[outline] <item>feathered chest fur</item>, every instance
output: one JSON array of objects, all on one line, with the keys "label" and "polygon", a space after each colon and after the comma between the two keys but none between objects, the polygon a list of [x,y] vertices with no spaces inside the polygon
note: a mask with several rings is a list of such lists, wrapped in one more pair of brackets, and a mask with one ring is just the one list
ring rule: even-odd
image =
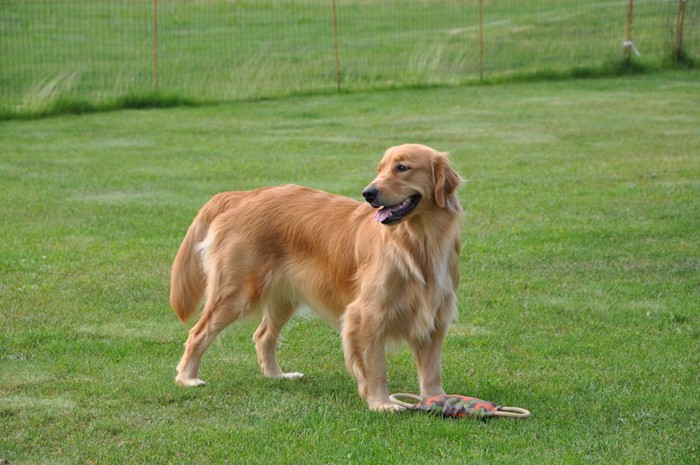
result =
[{"label": "feathered chest fur", "polygon": [[439,241],[433,241],[433,246],[426,246],[430,241],[409,241],[393,240],[385,242],[383,267],[373,270],[378,273],[370,286],[362,291],[367,299],[376,302],[381,302],[381,308],[377,308],[378,316],[390,337],[420,339],[429,336],[437,325],[446,326],[453,320],[456,314],[456,300],[455,291],[459,278],[456,264],[458,260],[458,245],[449,230],[444,232],[449,233]]}]

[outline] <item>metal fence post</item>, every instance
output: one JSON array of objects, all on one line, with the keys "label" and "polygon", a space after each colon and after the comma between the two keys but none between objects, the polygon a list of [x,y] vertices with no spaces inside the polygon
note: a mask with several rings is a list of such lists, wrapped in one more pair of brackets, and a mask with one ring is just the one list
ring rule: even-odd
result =
[{"label": "metal fence post", "polygon": [[158,91],[158,0],[153,0],[152,15],[152,43],[153,47],[152,52],[152,83],[153,91],[156,92]]},{"label": "metal fence post", "polygon": [[338,42],[337,19],[336,4],[336,0],[332,0],[333,31],[334,41],[335,68],[336,86],[339,93],[341,89],[340,70],[339,47]]},{"label": "metal fence post", "polygon": [[479,10],[478,14],[479,26],[479,71],[480,81],[483,81],[484,77],[484,42],[483,19],[483,0],[479,0]]},{"label": "metal fence post", "polygon": [[685,12],[685,8],[686,0],[679,0],[678,5],[678,10],[676,19],[675,36],[673,54],[673,61],[677,62],[681,62],[683,59],[682,43],[683,37],[683,27]]},{"label": "metal fence post", "polygon": [[625,38],[623,45],[624,51],[624,59],[627,64],[631,61],[632,51],[636,49],[632,37],[633,13],[633,8],[634,0],[629,0],[626,23]]}]

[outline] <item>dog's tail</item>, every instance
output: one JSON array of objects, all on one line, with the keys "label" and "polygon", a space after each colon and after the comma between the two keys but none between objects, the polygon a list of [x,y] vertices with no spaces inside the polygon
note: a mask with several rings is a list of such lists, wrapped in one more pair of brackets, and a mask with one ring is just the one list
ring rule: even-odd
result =
[{"label": "dog's tail", "polygon": [[223,193],[216,196],[203,206],[190,226],[173,262],[171,274],[170,303],[173,310],[183,323],[187,321],[197,309],[205,291],[207,278],[203,262],[202,242],[207,238],[211,224],[216,217],[236,203],[241,196],[236,193]]},{"label": "dog's tail", "polygon": [[208,231],[208,225],[203,223],[201,212],[191,224],[174,260],[171,273],[170,304],[175,313],[184,324],[197,308],[205,290],[206,280],[201,256],[196,246],[204,240]]}]

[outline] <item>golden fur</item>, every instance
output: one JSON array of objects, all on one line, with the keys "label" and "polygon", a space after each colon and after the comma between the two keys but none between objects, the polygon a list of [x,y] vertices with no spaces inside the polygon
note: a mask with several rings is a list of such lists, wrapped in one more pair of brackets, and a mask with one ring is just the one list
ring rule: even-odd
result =
[{"label": "golden fur", "polygon": [[174,310],[183,323],[195,312],[203,295],[207,298],[201,317],[189,333],[183,356],[178,365],[176,381],[185,386],[202,385],[197,373],[203,354],[221,330],[244,316],[262,310],[262,320],[253,337],[260,366],[266,377],[299,378],[301,373],[283,373],[275,357],[280,330],[300,305],[307,305],[340,331],[348,370],[357,381],[359,393],[371,410],[394,410],[387,391],[385,346],[388,341],[406,340],[416,358],[422,396],[442,395],[440,353],[446,331],[456,314],[456,290],[459,279],[459,219],[461,208],[455,192],[462,180],[450,166],[446,155],[423,145],[409,144],[388,149],[380,162],[378,174],[362,194],[368,201],[363,203],[348,198],[294,185],[264,188],[252,191],[220,193],[205,204],[191,225],[175,259],[172,270],[170,302]]}]

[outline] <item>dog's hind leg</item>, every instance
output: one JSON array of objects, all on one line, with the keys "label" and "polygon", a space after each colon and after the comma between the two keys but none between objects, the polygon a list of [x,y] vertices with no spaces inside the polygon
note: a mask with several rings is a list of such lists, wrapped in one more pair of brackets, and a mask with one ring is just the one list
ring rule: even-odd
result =
[{"label": "dog's hind leg", "polygon": [[185,351],[177,367],[176,382],[184,386],[199,386],[205,384],[198,376],[199,367],[203,355],[220,332],[238,319],[245,315],[250,308],[247,303],[242,303],[240,298],[227,298],[219,296],[213,299],[208,299],[200,319],[190,331],[185,346]]},{"label": "dog's hind leg", "polygon": [[255,344],[258,361],[261,369],[265,375],[270,378],[279,378],[296,379],[301,378],[304,374],[296,372],[288,373],[283,372],[276,359],[276,350],[281,329],[293,314],[296,306],[287,300],[277,299],[269,302],[264,311],[263,319],[254,334],[253,339]]}]

